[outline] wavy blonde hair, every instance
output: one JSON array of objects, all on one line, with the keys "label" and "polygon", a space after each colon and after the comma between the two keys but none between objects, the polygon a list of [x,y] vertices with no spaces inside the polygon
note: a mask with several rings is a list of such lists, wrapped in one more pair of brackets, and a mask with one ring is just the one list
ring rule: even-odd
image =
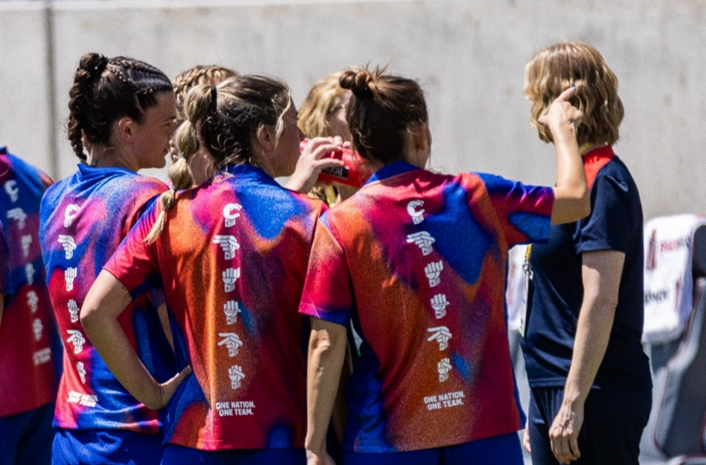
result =
[{"label": "wavy blonde hair", "polygon": [[531,124],[538,130],[539,136],[544,142],[553,142],[549,129],[537,120],[563,91],[572,86],[576,86],[576,90],[570,102],[584,113],[577,130],[577,138],[579,145],[605,142],[611,145],[619,140],[619,127],[624,115],[623,105],[617,93],[618,79],[608,66],[600,53],[590,45],[580,42],[561,42],[538,52],[526,66],[524,94],[533,104],[531,115]]},{"label": "wavy blonde hair", "polygon": [[284,129],[283,117],[292,104],[289,88],[283,83],[268,77],[251,75],[231,77],[216,86],[204,84],[194,87],[188,92],[184,101],[184,111],[186,119],[178,128],[174,139],[180,155],[168,172],[173,187],[159,197],[162,209],[156,222],[145,241],[153,244],[165,227],[166,213],[176,204],[176,191],[192,187],[194,180],[188,161],[189,157],[198,151],[202,143],[213,159],[217,170],[229,165],[244,164],[258,166],[262,163],[252,149],[252,142],[262,127],[270,127],[274,133],[276,146]]}]

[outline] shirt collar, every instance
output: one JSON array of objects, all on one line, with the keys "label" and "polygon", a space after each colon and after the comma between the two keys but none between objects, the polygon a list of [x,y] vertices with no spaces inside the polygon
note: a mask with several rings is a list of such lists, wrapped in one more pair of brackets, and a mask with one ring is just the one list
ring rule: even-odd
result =
[{"label": "shirt collar", "polygon": [[365,185],[378,181],[382,181],[382,180],[420,168],[404,161],[395,161],[384,166],[375,172],[368,180]]}]

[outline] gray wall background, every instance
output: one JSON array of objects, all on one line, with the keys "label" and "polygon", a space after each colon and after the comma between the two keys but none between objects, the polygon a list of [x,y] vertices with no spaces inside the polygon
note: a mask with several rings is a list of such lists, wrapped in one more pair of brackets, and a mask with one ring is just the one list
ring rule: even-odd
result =
[{"label": "gray wall background", "polygon": [[[280,77],[291,86],[295,102],[300,103],[315,80],[326,74],[353,65],[389,65],[390,71],[417,79],[426,90],[434,139],[432,167],[444,171],[488,171],[529,183],[552,184],[555,180],[553,147],[542,143],[528,123],[529,104],[522,96],[524,65],[537,50],[561,40],[584,40],[599,49],[620,79],[620,93],[627,111],[616,151],[631,169],[641,190],[646,218],[681,212],[706,213],[706,84],[706,44],[706,0],[486,0],[452,1],[439,0],[219,1],[56,1],[0,1],[0,18],[4,29],[0,37],[0,143],[59,179],[73,173],[77,161],[64,134],[69,89],[80,56],[88,51],[135,56],[159,67],[171,76],[196,64],[220,63],[244,73],[259,73]],[[165,170],[146,173],[165,179]]]}]

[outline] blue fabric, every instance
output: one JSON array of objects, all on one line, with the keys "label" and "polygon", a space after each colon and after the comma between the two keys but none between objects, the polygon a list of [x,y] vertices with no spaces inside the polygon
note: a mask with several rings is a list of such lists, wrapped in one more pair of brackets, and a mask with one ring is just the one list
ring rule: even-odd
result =
[{"label": "blue fabric", "polygon": [[477,465],[520,465],[524,463],[518,436],[514,433],[508,434],[452,446],[408,452],[388,453],[357,453],[348,451],[344,452],[343,465],[464,465],[468,464]]},{"label": "blue fabric", "polygon": [[618,304],[607,350],[593,385],[594,388],[617,390],[638,390],[651,388],[651,379],[648,361],[641,344],[644,313],[643,300],[643,216],[638,190],[627,168],[616,156],[598,172],[590,192],[591,214],[586,218],[574,223],[552,226],[548,245],[532,245],[530,262],[533,275],[533,286],[526,326],[526,339],[521,340],[530,387],[563,387],[569,370],[579,312],[583,298],[582,271],[582,253],[603,250],[619,251],[625,253],[625,262],[620,284]]},{"label": "blue fabric", "polygon": [[74,431],[59,429],[54,437],[52,452],[52,465],[159,465],[162,459],[161,435],[141,434],[127,431],[111,430]]},{"label": "blue fabric", "polygon": [[[584,410],[585,417],[578,439],[578,445],[582,457],[571,465],[638,465],[640,438],[649,418],[652,394],[651,390],[611,392],[593,389],[587,398]],[[564,393],[562,388],[532,388],[529,411],[529,422],[532,465],[559,465],[552,452],[549,437],[549,430],[562,403]]]},{"label": "blue fabric", "polygon": [[50,403],[34,410],[10,416],[0,417],[0,465],[49,465],[51,461],[51,446],[54,434],[52,424],[54,409],[54,403]]},{"label": "blue fabric", "polygon": [[177,445],[167,444],[164,449],[162,464],[167,465],[280,465],[306,465],[306,457],[303,449],[279,449],[257,450],[239,450],[205,451]]}]

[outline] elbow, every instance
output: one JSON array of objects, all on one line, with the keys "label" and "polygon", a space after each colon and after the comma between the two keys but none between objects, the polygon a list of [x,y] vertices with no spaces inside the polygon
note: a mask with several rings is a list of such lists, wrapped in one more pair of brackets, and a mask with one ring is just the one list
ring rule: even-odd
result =
[{"label": "elbow", "polygon": [[590,215],[591,211],[590,196],[588,189],[583,189],[577,199],[577,214],[578,218],[576,219],[581,219],[586,217]]},{"label": "elbow", "polygon": [[567,196],[571,203],[570,216],[566,222],[573,222],[578,221],[590,215],[591,211],[590,196],[589,191],[585,188],[576,189],[570,196]]},{"label": "elbow", "polygon": [[332,325],[328,328],[324,329],[313,329],[310,340],[309,349],[310,353],[320,359],[335,358],[339,353],[343,353],[347,344],[346,331],[344,327],[338,328]]},{"label": "elbow", "polygon": [[87,300],[81,308],[80,311],[79,316],[81,324],[88,335],[99,323],[100,315],[98,309],[95,305],[91,305],[91,302]]}]

